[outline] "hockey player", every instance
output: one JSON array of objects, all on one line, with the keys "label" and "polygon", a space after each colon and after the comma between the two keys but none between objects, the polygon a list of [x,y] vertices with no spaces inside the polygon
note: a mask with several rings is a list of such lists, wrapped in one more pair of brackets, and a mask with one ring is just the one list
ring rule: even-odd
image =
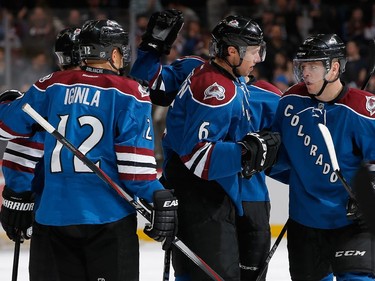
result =
[{"label": "hockey player", "polygon": [[[0,105],[0,134],[2,139],[30,137],[34,123],[20,108],[27,102],[54,126],[116,182],[135,197],[143,198],[154,205],[152,212],[153,223],[145,228],[146,234],[158,241],[163,241],[163,248],[168,248],[174,236],[175,228],[176,206],[168,207],[164,205],[165,201],[174,199],[172,193],[164,189],[156,178],[155,161],[153,154],[153,132],[151,124],[151,106],[147,89],[142,88],[136,81],[119,76],[129,57],[127,34],[119,24],[110,20],[99,20],[85,22],[80,35],[80,54],[85,63],[83,70],[55,72],[37,81],[25,94],[22,98],[7,104]],[[135,209],[120,197],[68,151],[47,133],[44,142],[44,187],[40,201],[35,211],[35,220],[40,226],[39,231],[49,238],[55,259],[60,280],[139,280],[139,252]],[[4,229],[23,229],[24,225],[16,224],[31,215],[32,210],[21,211],[14,207],[16,199],[21,205],[31,206],[33,202],[31,190],[27,187],[15,190],[8,185],[1,211],[1,221]],[[10,221],[16,225],[8,225]]]},{"label": "hockey player", "polygon": [[[280,132],[282,137],[282,148],[279,157],[280,161],[288,159],[290,168],[289,177],[289,201],[288,245],[291,280],[320,280],[333,272],[337,280],[374,280],[375,266],[374,238],[363,225],[355,200],[349,199],[348,193],[333,170],[326,144],[318,127],[319,123],[326,125],[331,133],[342,175],[350,183],[361,162],[373,161],[375,157],[375,150],[372,140],[375,129],[375,120],[373,113],[374,97],[368,92],[348,87],[340,81],[340,76],[346,68],[345,43],[335,34],[321,34],[307,38],[301,45],[294,60],[294,70],[299,83],[291,87],[280,100],[275,119],[275,130]],[[277,163],[271,171],[283,171]]]},{"label": "hockey player", "polygon": [[[43,140],[46,134],[36,126],[32,137],[9,140],[3,156],[3,165],[2,165],[6,188],[10,185],[14,190],[23,189],[31,189],[36,203],[36,209],[42,194],[44,181],[43,156]],[[55,264],[49,240],[43,232],[39,234],[39,225],[33,221],[32,217],[27,217],[24,221],[25,225],[20,228],[29,230],[21,231],[22,240],[31,238],[30,247],[30,254],[29,265],[30,281],[50,281],[57,280],[57,276]],[[61,30],[57,35],[54,48],[58,66],[60,70],[79,70],[80,61],[78,41],[78,36],[81,28],[71,27]],[[20,91],[13,90],[3,92],[0,96],[0,101],[11,101],[24,95]],[[9,220],[6,232],[11,240],[15,240],[17,233],[16,223]],[[49,266],[44,265],[49,264]]]},{"label": "hockey player", "polygon": [[[168,106],[172,103],[181,85],[193,69],[207,62],[201,58],[196,56],[181,57],[170,65],[160,65],[160,58],[163,53],[157,50],[167,50],[166,46],[172,46],[170,42],[166,43],[165,40],[160,40],[160,33],[169,38],[176,38],[178,30],[175,26],[179,23],[181,16],[177,11],[156,12],[150,19],[147,31],[143,37],[138,52],[137,59],[133,65],[131,72],[134,76],[141,77],[146,80],[150,80],[150,94],[152,102],[157,105]],[[250,179],[241,178],[243,188],[242,192],[244,216],[237,216],[236,224],[238,235],[240,256],[241,280],[255,280],[270,248],[270,228],[269,224],[270,210],[269,194],[265,182],[264,171],[253,175]],[[252,76],[246,84],[250,93],[249,102],[251,121],[254,131],[260,131],[271,127],[273,119],[281,92],[274,86],[264,81],[256,81]],[[215,38],[220,38],[223,34],[215,34]],[[220,30],[216,27],[215,31]],[[220,23],[224,25],[225,21]]]},{"label": "hockey player", "polygon": [[[257,62],[261,61],[264,49],[262,32],[256,22],[232,15],[219,24],[213,35],[220,34],[221,38],[214,38],[217,52],[215,59],[202,65],[202,60],[195,58],[200,65],[185,82],[168,112],[166,136],[163,140],[165,152],[164,173],[168,185],[174,188],[179,201],[179,236],[211,266],[226,280],[240,280],[239,255],[235,217],[235,205],[238,213],[242,214],[241,193],[242,186],[241,165],[241,143],[243,143],[244,152],[243,163],[245,169],[260,171],[272,164],[275,158],[278,145],[277,135],[266,133],[253,139],[246,133],[255,131],[248,117],[253,113],[249,107],[249,93],[243,76],[247,76]],[[173,262],[177,280],[207,280],[205,276],[177,252],[173,252]],[[258,141],[265,142],[268,152],[263,160],[267,162],[263,167],[259,167],[259,154],[265,152],[257,145]],[[186,74],[182,72],[177,73],[173,78],[178,88]],[[135,75],[135,64],[131,74]],[[250,164],[246,159],[255,161]],[[189,62],[194,63],[194,57]],[[245,156],[248,152],[249,159]],[[250,173],[244,177],[250,177]]]}]

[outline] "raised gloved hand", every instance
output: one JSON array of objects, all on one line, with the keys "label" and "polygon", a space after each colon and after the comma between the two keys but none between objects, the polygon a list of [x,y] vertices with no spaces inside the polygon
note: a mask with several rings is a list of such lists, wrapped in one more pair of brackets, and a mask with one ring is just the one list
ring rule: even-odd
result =
[{"label": "raised gloved hand", "polygon": [[147,26],[146,31],[143,35],[139,48],[143,50],[156,50],[160,56],[163,54],[169,54],[172,46],[177,37],[177,36],[183,25],[183,21],[184,21],[182,12],[174,9],[171,9],[160,12],[156,12],[151,16]]},{"label": "raised gloved hand", "polygon": [[178,201],[176,197],[174,197],[171,190],[156,190],[153,195],[153,207],[151,217],[151,222],[146,224],[143,232],[153,239],[159,242],[163,242],[163,250],[167,250],[171,245],[177,232],[177,217]]},{"label": "raised gloved hand", "polygon": [[12,90],[7,90],[0,93],[0,103],[3,102],[13,101],[14,100],[23,96],[23,93],[17,90],[11,89]]},{"label": "raised gloved hand", "polygon": [[367,225],[364,219],[363,214],[360,210],[358,206],[358,204],[356,200],[352,198],[349,198],[347,204],[347,208],[346,206],[347,213],[346,215],[349,220],[351,220],[356,223],[362,228],[366,229],[367,227]]},{"label": "raised gloved hand", "polygon": [[272,166],[276,162],[278,149],[279,149],[281,141],[280,134],[276,132],[266,131],[263,131],[255,133],[248,133],[241,141],[237,142],[242,145],[242,174],[244,178],[250,178],[254,173],[262,171]]},{"label": "raised gloved hand", "polygon": [[2,194],[3,200],[0,213],[0,220],[3,227],[7,235],[11,240],[16,241],[17,234],[20,234],[22,239],[31,239],[32,230],[32,225],[34,218],[33,212],[34,204],[34,194],[30,191],[19,193],[15,192],[6,186],[5,186]]}]

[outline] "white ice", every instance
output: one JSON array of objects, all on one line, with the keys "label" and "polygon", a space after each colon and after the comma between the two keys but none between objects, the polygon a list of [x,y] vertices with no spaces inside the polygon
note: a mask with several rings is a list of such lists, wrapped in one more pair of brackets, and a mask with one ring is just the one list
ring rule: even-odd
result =
[{"label": "white ice", "polygon": [[[141,242],[140,251],[140,281],[153,281],[162,280],[164,252],[161,249],[161,245],[156,242]],[[269,269],[268,271],[267,280],[274,281],[283,281],[290,280],[288,269],[288,264],[286,244],[286,239],[284,238],[281,242],[269,263]],[[12,281],[13,249],[14,248],[8,247],[4,249],[0,249],[0,281]],[[20,254],[17,281],[28,281],[28,245],[21,245],[21,250]],[[170,280],[173,281],[173,269],[171,268]],[[272,244],[275,243],[273,239]]]}]

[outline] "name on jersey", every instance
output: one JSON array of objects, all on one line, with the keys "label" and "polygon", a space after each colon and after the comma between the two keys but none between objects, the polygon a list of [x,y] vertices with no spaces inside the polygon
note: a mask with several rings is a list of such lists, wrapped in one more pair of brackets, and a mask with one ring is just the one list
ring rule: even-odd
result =
[{"label": "name on jersey", "polygon": [[325,175],[329,175],[329,179],[331,183],[337,182],[338,178],[332,167],[330,163],[325,162],[324,155],[321,153],[319,153],[319,148],[316,144],[312,143],[311,136],[304,133],[304,125],[300,124],[300,119],[299,115],[294,115],[290,112],[294,107],[290,104],[286,106],[284,112],[284,116],[290,119],[290,123],[291,127],[297,128],[297,136],[302,139],[304,147],[309,147],[309,155],[315,158],[315,165],[322,166],[322,173]]},{"label": "name on jersey", "polygon": [[90,91],[90,88],[86,87],[80,87],[79,86],[75,87],[66,89],[65,99],[64,100],[64,104],[67,105],[75,103],[78,103],[87,105],[92,106],[99,107],[100,96],[101,92],[97,89],[93,94],[93,90]]}]

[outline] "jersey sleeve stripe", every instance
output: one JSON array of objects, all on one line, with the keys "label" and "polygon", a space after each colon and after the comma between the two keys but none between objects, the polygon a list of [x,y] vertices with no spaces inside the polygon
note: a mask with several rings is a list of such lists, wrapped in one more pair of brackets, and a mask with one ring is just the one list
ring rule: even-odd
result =
[{"label": "jersey sleeve stripe", "polygon": [[142,155],[154,156],[154,151],[150,149],[144,148],[132,147],[126,146],[122,146],[116,145],[115,150],[120,153],[130,153]]},{"label": "jersey sleeve stripe", "polygon": [[120,179],[125,180],[152,180],[156,179],[157,172],[156,169],[156,161],[154,157],[154,152],[151,150],[143,148],[139,148],[122,146],[116,146],[116,151],[118,171],[120,174]]},{"label": "jersey sleeve stripe", "polygon": [[32,134],[20,134],[13,131],[9,128],[2,122],[0,122],[0,140],[9,140],[15,138],[26,138],[30,136]]},{"label": "jersey sleeve stripe", "polygon": [[12,150],[7,148],[4,153],[3,159],[13,161],[17,159],[19,159],[19,161],[14,161],[25,165],[27,165],[27,162],[34,163],[38,162],[40,160],[41,156],[39,157],[26,154]]},{"label": "jersey sleeve stripe", "polygon": [[12,159],[10,162],[9,160],[4,158],[2,164],[2,166],[10,169],[15,171],[19,171],[33,174],[35,170],[35,167],[36,163],[33,164],[35,165],[31,165],[31,163],[28,163],[28,165],[25,165],[19,164],[23,161],[19,161],[19,163],[16,162],[18,162],[17,159]]},{"label": "jersey sleeve stripe", "polygon": [[139,181],[143,181],[156,180],[156,173],[155,175],[145,174],[120,174],[120,179],[123,180]]},{"label": "jersey sleeve stripe", "polygon": [[25,139],[19,140],[21,139],[15,139],[13,140],[8,142],[7,145],[5,152],[9,150],[13,151],[13,153],[17,153],[17,152],[22,154],[26,157],[34,157],[39,158],[43,156],[44,152],[43,148],[43,144],[39,143],[25,141]]},{"label": "jersey sleeve stripe", "polygon": [[197,176],[204,179],[208,179],[208,169],[210,158],[211,153],[214,146],[214,144],[210,143],[204,143],[203,147],[202,145],[198,146],[196,150],[191,154],[185,156],[181,158],[186,167],[190,170]]}]

